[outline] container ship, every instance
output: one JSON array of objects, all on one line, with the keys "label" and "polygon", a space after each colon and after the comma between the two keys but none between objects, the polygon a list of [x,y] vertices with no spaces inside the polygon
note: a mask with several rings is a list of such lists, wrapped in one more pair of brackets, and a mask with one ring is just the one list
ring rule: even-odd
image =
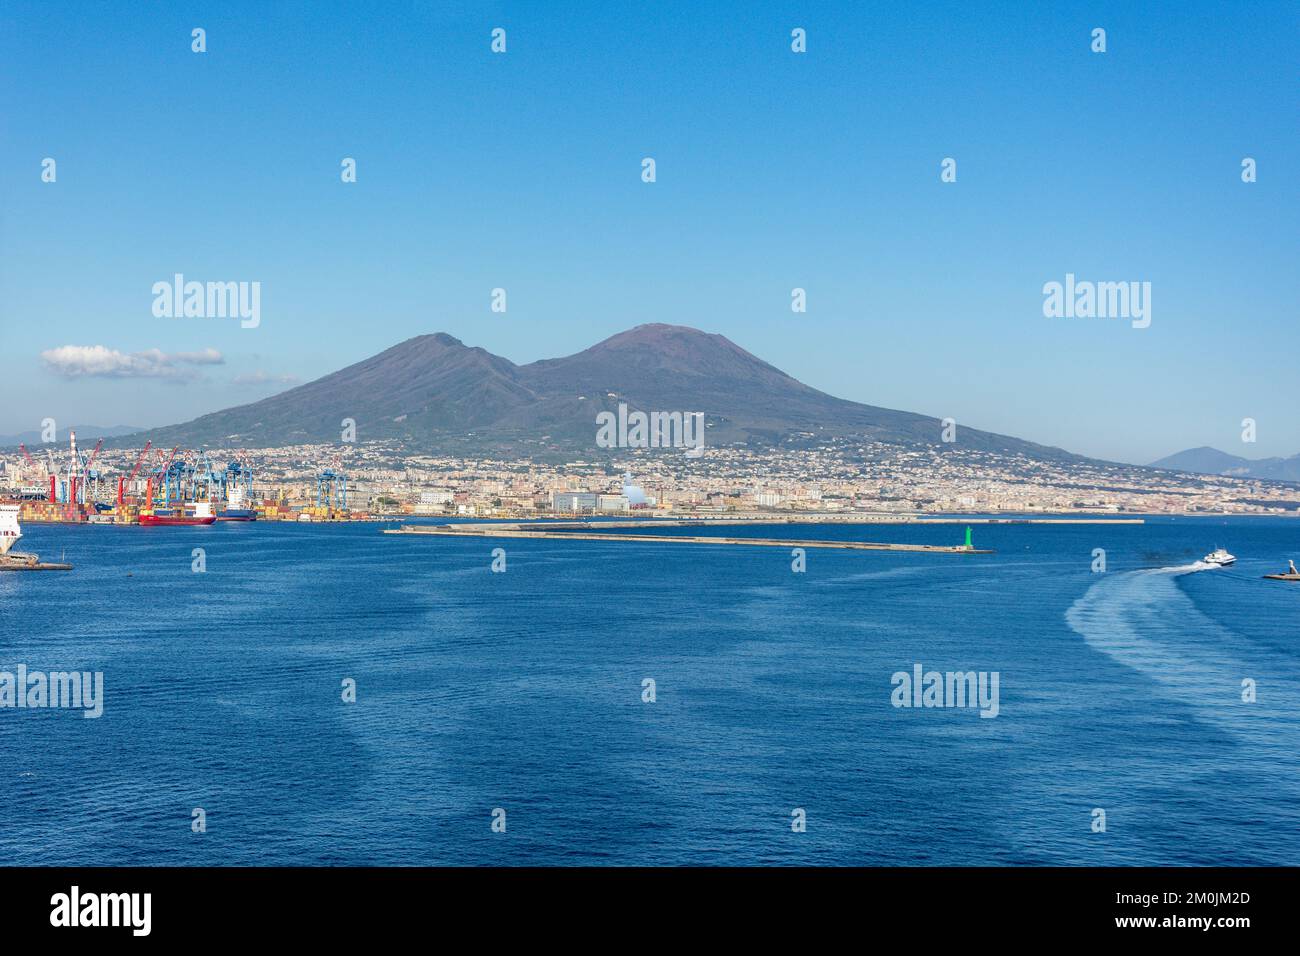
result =
[{"label": "container ship", "polygon": [[257,517],[257,512],[248,506],[245,493],[242,487],[236,485],[228,490],[226,507],[217,513],[216,517],[217,521],[254,521]]},{"label": "container ship", "polygon": [[176,525],[210,525],[216,521],[217,517],[212,511],[210,501],[195,501],[193,505],[193,512],[187,512],[183,503],[179,507],[155,508],[141,511],[138,520],[139,524],[145,526]]}]

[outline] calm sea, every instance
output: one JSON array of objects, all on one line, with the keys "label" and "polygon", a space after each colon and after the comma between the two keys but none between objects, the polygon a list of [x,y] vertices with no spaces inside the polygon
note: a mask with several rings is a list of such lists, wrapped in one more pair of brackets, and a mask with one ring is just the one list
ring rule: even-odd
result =
[{"label": "calm sea", "polygon": [[[1300,554],[1300,520],[1156,518],[1141,526],[974,526],[975,543],[998,553],[973,556],[809,550],[804,574],[782,548],[384,536],[377,525],[220,524],[206,529],[27,526],[23,547],[77,565],[72,573],[0,574],[0,669],[103,671],[105,710],[98,720],[67,710],[0,709],[0,864],[1300,864],[1300,586],[1260,579]],[[971,708],[894,708],[891,674],[923,669],[999,672],[999,716],[988,720]],[[727,534],[958,543],[961,526],[812,527],[728,529]],[[1195,560],[1218,544],[1240,556],[1235,568],[1204,570]],[[491,572],[492,548],[506,549],[506,573]],[[206,811],[206,833],[191,831],[193,809]],[[1108,571],[1092,573],[1095,548],[1105,549]],[[205,549],[206,572],[193,573],[193,548]],[[342,701],[342,681],[356,681],[356,703]],[[1093,832],[1094,809],[1105,810],[1106,832]],[[1242,701],[1244,679],[1255,681],[1257,700]],[[495,809],[505,810],[505,833],[491,829]],[[795,809],[805,811],[806,832],[791,828]],[[655,701],[642,701],[645,679],[654,680]]]}]

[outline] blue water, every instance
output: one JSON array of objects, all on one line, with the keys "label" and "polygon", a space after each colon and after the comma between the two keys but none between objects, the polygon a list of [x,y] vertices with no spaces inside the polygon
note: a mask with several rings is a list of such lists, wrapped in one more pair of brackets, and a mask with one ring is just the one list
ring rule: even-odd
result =
[{"label": "blue water", "polygon": [[[808,550],[806,574],[791,573],[789,552],[778,548],[384,536],[377,525],[220,524],[207,528],[27,527],[23,547],[76,564],[71,574],[0,574],[0,669],[102,670],[106,709],[96,721],[65,710],[0,709],[0,864],[1300,864],[1300,586],[1259,579],[1300,554],[1300,520],[1155,518],[1142,526],[975,526],[975,543],[998,553],[978,556]],[[890,675],[920,662],[926,669],[999,671],[1000,715],[982,720],[974,709],[894,709]],[[963,529],[953,526],[728,528],[730,534],[957,543]],[[1240,556],[1235,568],[1202,570],[1195,559],[1218,544]],[[506,548],[507,572],[490,573],[491,548]],[[1092,549],[1107,550],[1108,572],[1091,573]],[[192,808],[205,808],[207,833],[191,832]],[[191,572],[193,547],[205,548],[207,573]],[[1242,679],[1257,680],[1258,701],[1241,701]],[[1093,807],[1106,810],[1107,832],[1091,832]],[[356,679],[357,702],[341,701],[342,679]],[[506,833],[491,832],[493,808],[506,809]],[[807,832],[791,831],[792,809],[806,810]],[[645,677],[656,681],[657,701],[641,701]]]}]

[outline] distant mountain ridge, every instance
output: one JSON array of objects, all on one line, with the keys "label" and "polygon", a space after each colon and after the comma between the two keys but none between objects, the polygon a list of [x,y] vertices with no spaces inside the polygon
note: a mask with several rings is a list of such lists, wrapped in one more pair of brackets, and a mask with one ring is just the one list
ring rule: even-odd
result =
[{"label": "distant mountain ridge", "polygon": [[[88,439],[110,438],[138,433],[142,430],[137,426],[129,426],[117,425],[113,426],[79,425],[57,426],[55,443],[66,447],[70,431],[75,431],[78,436],[79,446]],[[11,435],[0,435],[0,447],[16,446],[24,443],[30,448],[43,444],[41,430],[31,430]]]},{"label": "distant mountain ridge", "polygon": [[1176,453],[1153,462],[1149,467],[1220,476],[1294,482],[1300,482],[1300,454],[1285,458],[1275,457],[1254,460],[1229,454],[1208,446],[1203,446]]},{"label": "distant mountain ridge", "polygon": [[[510,450],[525,455],[544,449],[595,453],[596,415],[625,403],[632,410],[705,413],[708,445],[769,445],[852,435],[894,444],[940,446],[942,425],[937,418],[846,401],[808,387],[722,336],[680,326],[650,323],[619,333],[577,354],[520,365],[442,333],[418,336],[338,371],[257,402],[205,415],[183,424],[148,431],[156,445],[264,447],[339,441],[343,419],[355,420],[358,440],[401,439],[415,447],[467,453]],[[961,426],[957,446],[1044,459],[1079,459],[1063,450]]]}]

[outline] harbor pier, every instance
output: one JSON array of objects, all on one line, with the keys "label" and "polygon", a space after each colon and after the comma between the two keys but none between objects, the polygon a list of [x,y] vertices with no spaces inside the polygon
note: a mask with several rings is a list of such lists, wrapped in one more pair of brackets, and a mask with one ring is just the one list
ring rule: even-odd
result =
[{"label": "harbor pier", "polygon": [[943,545],[809,539],[748,538],[742,537],[621,533],[601,533],[581,529],[643,527],[652,524],[656,527],[678,527],[720,522],[667,521],[641,522],[614,522],[476,523],[433,525],[404,525],[396,529],[385,529],[384,534],[464,537],[590,540],[609,542],[634,542],[679,543],[792,548],[816,548],[881,551],[966,554],[994,554],[990,549],[977,549],[970,545]]}]

